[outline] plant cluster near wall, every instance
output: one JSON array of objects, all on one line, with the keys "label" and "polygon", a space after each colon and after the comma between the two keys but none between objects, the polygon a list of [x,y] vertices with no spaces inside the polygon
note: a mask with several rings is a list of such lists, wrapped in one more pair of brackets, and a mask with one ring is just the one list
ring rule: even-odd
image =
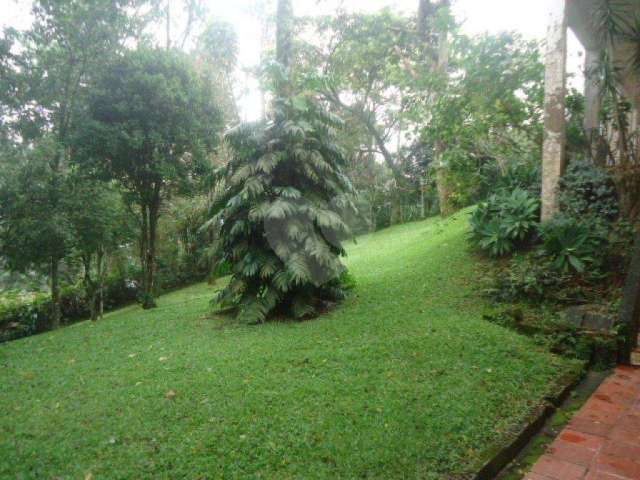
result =
[{"label": "plant cluster near wall", "polygon": [[[613,179],[607,171],[589,161],[573,159],[561,182],[559,196],[561,204],[560,213],[544,224],[539,223],[539,176],[517,176],[518,181],[507,175],[496,178],[497,191],[478,206],[471,216],[471,243],[490,259],[487,292],[491,297],[506,305],[523,305],[527,320],[520,315],[500,314],[491,316],[491,320],[530,334],[538,335],[541,342],[559,353],[586,359],[598,357],[597,362],[609,365],[617,350],[616,330],[592,338],[583,336],[580,329],[564,323],[562,311],[582,304],[586,310],[605,311],[610,318],[620,297],[634,228],[620,216],[619,200]],[[554,325],[549,326],[548,317],[554,317]]]}]

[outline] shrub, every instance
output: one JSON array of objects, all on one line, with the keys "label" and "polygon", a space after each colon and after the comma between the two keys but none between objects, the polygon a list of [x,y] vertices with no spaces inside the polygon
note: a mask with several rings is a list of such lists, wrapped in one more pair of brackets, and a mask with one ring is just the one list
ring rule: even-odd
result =
[{"label": "shrub", "polygon": [[481,168],[482,188],[482,192],[487,196],[493,192],[510,192],[518,188],[527,191],[534,197],[539,197],[541,192],[541,173],[540,158],[534,158],[536,159],[512,160],[505,169],[500,169],[496,162],[488,162]]},{"label": "shrub", "polygon": [[210,274],[210,279],[214,280],[220,278],[231,275],[233,272],[233,268],[231,262],[225,261],[227,262],[222,262],[216,263]]},{"label": "shrub", "polygon": [[134,302],[138,299],[139,293],[139,285],[135,280],[122,276],[110,276],[105,280],[103,289],[104,303],[105,310],[111,310]]},{"label": "shrub", "polygon": [[574,160],[569,165],[566,172],[562,178],[560,186],[560,198],[561,210],[566,214],[575,218],[583,219],[588,217],[603,221],[613,221],[619,216],[618,198],[613,179],[606,171],[587,160]]},{"label": "shrub", "polygon": [[497,272],[492,286],[488,292],[492,297],[499,301],[510,302],[522,300],[539,302],[549,299],[551,292],[567,284],[570,279],[570,275],[558,273],[552,265],[552,261],[544,256],[540,251],[535,251],[523,256],[514,257],[506,268]]},{"label": "shrub", "polygon": [[484,251],[495,257],[502,256],[511,253],[519,246],[527,242],[535,234],[538,222],[540,203],[538,199],[521,188],[517,188],[509,193],[505,192],[493,195],[485,202],[481,203],[474,212],[471,219],[472,237],[478,246]]},{"label": "shrub", "polygon": [[572,271],[582,274],[588,266],[595,268],[600,266],[606,255],[607,233],[603,226],[596,223],[589,224],[567,215],[559,215],[541,227],[542,245],[542,250],[552,261],[552,267],[558,271],[566,273]]},{"label": "shrub", "polygon": [[[51,329],[52,302],[48,295],[40,294],[33,298],[18,300],[0,304],[0,342],[12,340],[43,332]],[[136,283],[123,277],[112,277],[105,280],[104,291],[104,308],[108,311],[135,302],[138,296],[138,287]],[[68,286],[62,290],[60,299],[61,311],[64,324],[71,324],[89,317],[90,313],[89,307],[86,302],[84,289],[79,286]]]}]

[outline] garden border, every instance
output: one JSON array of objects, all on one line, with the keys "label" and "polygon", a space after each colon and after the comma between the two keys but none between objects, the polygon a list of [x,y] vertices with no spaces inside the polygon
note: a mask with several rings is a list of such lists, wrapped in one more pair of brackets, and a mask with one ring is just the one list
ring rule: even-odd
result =
[{"label": "garden border", "polygon": [[539,407],[532,414],[524,427],[510,443],[502,448],[489,460],[484,465],[472,478],[474,480],[493,480],[510,464],[511,464],[526,447],[533,438],[541,431],[546,423],[569,397],[570,395],[586,377],[588,370],[588,365],[585,366],[579,374],[557,392],[544,398],[546,404]]}]

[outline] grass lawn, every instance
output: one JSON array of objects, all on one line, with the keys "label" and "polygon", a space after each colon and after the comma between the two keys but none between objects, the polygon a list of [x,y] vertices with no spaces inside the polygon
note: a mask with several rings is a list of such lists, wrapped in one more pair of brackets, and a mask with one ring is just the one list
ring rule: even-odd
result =
[{"label": "grass lawn", "polygon": [[360,239],[349,248],[348,264],[358,283],[351,297],[334,311],[310,322],[241,326],[209,314],[212,288],[202,284],[161,297],[157,310],[145,311],[133,306],[110,314],[99,324],[84,322],[61,330],[0,345],[0,478],[67,479],[213,479],[222,478],[327,479],[331,478],[428,479],[468,478],[510,434],[576,364],[545,352],[527,338],[481,319],[486,304],[474,287],[476,265],[466,246],[467,212],[447,220],[433,220],[396,227]]}]

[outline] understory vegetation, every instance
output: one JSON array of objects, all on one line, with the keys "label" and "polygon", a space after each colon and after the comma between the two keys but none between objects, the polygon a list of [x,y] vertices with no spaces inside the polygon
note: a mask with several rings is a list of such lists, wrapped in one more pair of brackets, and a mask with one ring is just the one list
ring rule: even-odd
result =
[{"label": "understory vegetation", "polygon": [[[601,368],[615,364],[629,333],[618,321],[623,287],[630,259],[635,229],[634,220],[624,213],[621,203],[621,195],[612,170],[598,165],[585,157],[573,156],[559,188],[560,211],[549,221],[540,224],[540,176],[523,175],[529,180],[523,183],[521,175],[507,179],[497,192],[478,205],[471,218],[471,242],[484,256],[494,259],[486,262],[489,272],[485,279],[487,296],[501,302],[502,307],[487,316],[489,320],[527,334],[537,336],[554,351],[596,362]],[[580,315],[595,315],[602,326],[581,326]]]},{"label": "understory vegetation", "polygon": [[495,260],[489,263],[488,295],[504,303],[502,310],[488,316],[490,320],[533,335],[541,335],[552,350],[598,362],[602,367],[615,364],[618,354],[635,347],[636,340],[632,325],[621,323],[620,306],[638,220],[637,147],[638,134],[627,119],[632,107],[624,93],[619,66],[609,55],[610,49],[638,33],[637,27],[618,16],[606,0],[593,12],[597,22],[597,35],[606,40],[607,50],[603,51],[595,67],[587,71],[587,80],[598,89],[596,100],[603,105],[588,124],[584,101],[580,95],[572,94],[566,101],[567,133],[566,157],[567,165],[557,190],[558,208],[552,217],[541,224],[539,215],[541,179],[535,162],[515,175],[503,173],[494,193],[473,212],[471,241],[483,254]]}]

